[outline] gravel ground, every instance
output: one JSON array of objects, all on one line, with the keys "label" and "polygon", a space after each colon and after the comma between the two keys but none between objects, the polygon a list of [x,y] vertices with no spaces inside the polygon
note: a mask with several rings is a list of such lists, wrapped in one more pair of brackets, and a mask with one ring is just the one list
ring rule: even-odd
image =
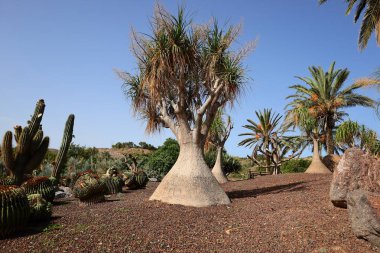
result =
[{"label": "gravel ground", "polygon": [[207,208],[195,208],[164,204],[147,200],[159,183],[149,183],[146,190],[130,191],[110,197],[107,202],[87,207],[79,207],[77,200],[71,199],[60,201],[53,208],[53,220],[48,224],[31,225],[23,234],[0,241],[0,252],[134,252],[138,253],[149,252],[298,252],[313,252],[317,253],[338,252],[366,253],[379,252],[380,249],[372,247],[367,241],[356,239],[351,230],[347,210],[332,207],[328,195],[331,175],[286,174],[274,176],[264,176],[249,180],[229,182],[223,186],[232,201],[231,206],[215,206]]}]

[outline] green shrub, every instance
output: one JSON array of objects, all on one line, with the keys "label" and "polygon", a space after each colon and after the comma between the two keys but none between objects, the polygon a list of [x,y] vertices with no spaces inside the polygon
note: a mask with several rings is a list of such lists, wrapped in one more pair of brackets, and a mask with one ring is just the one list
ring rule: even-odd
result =
[{"label": "green shrub", "polygon": [[[223,171],[227,174],[240,171],[242,168],[242,166],[239,160],[227,154],[224,150],[222,154],[223,156],[222,165]],[[209,168],[213,167],[216,161],[216,150],[210,150],[206,152],[205,153],[204,158]]]},{"label": "green shrub", "polygon": [[307,168],[308,168],[311,162],[311,160],[300,158],[296,159],[293,159],[284,163],[281,167],[281,172],[284,173],[296,173],[305,172]]},{"label": "green shrub", "polygon": [[179,155],[179,150],[180,150],[178,142],[174,139],[168,138],[161,147],[160,145],[157,150],[152,153],[148,159],[146,172],[149,177],[158,177],[158,178],[162,177],[168,173],[175,163]]}]

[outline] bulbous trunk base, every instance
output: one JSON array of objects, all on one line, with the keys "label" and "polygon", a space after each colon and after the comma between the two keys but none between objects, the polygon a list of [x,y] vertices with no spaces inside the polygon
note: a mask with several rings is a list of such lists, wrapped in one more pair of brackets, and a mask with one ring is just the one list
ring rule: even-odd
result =
[{"label": "bulbous trunk base", "polygon": [[213,175],[205,162],[203,156],[202,149],[193,145],[186,144],[188,145],[181,145],[179,157],[174,166],[164,178],[150,198],[150,200],[156,200],[171,204],[177,204],[186,206],[201,207],[205,207],[215,205],[220,205],[231,204],[230,200]]},{"label": "bulbous trunk base", "polygon": [[318,147],[318,143],[317,139],[314,138],[313,141],[313,156],[311,164],[305,172],[306,173],[325,174],[331,174],[331,172],[323,163],[319,155]]},{"label": "bulbous trunk base", "polygon": [[212,170],[212,173],[216,179],[219,183],[219,184],[223,184],[227,182],[228,182],[228,180],[224,172],[223,173],[222,164],[222,148],[219,147],[217,151],[217,156],[215,164]]}]

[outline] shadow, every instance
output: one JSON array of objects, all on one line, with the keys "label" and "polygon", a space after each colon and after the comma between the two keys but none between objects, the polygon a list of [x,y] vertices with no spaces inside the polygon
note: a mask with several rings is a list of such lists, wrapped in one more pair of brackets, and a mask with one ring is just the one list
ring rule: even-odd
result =
[{"label": "shadow", "polygon": [[65,205],[69,204],[73,202],[73,200],[70,200],[58,201],[55,200],[52,202],[53,206],[58,206]]},{"label": "shadow", "polygon": [[25,228],[21,230],[10,235],[2,239],[17,239],[17,238],[29,236],[45,232],[47,229],[48,231],[49,226],[54,226],[55,223],[52,222],[62,218],[62,216],[52,216],[50,219],[46,220],[37,221],[29,222]]},{"label": "shadow", "polygon": [[116,202],[121,200],[119,199],[105,199],[104,203],[105,202]]},{"label": "shadow", "polygon": [[259,195],[274,194],[284,192],[300,191],[306,187],[302,184],[306,183],[302,181],[300,182],[292,183],[284,185],[278,185],[270,187],[261,188],[249,190],[239,190],[227,192],[228,197],[232,199],[243,198],[255,197]]}]

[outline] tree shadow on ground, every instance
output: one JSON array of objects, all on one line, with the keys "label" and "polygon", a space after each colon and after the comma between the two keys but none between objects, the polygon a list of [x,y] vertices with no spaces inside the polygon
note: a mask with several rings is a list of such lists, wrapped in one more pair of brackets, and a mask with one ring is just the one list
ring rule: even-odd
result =
[{"label": "tree shadow on ground", "polygon": [[228,197],[232,199],[243,198],[255,197],[259,195],[275,194],[283,192],[286,192],[299,191],[305,188],[305,182],[301,181],[301,182],[292,183],[283,185],[279,185],[268,187],[249,190],[239,190],[227,192]]}]

